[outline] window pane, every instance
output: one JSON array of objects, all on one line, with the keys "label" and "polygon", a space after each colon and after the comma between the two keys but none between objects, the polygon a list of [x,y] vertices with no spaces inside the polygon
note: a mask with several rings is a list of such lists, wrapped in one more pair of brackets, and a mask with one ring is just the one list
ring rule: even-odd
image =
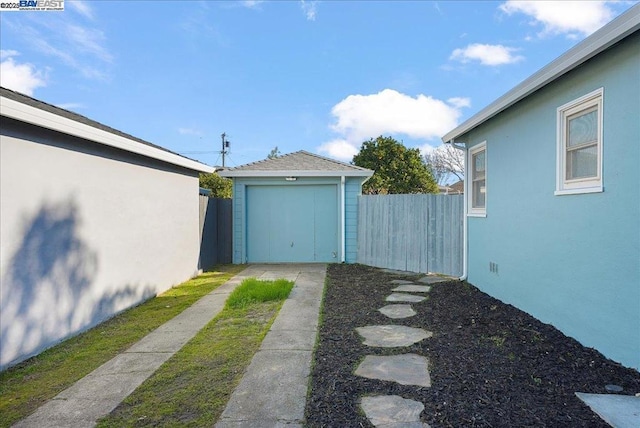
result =
[{"label": "window pane", "polygon": [[485,208],[485,194],[486,196],[485,187],[485,180],[481,180],[475,181],[474,179],[473,184],[473,190],[472,188],[473,193],[472,208]]},{"label": "window pane", "polygon": [[597,145],[589,146],[589,147],[573,150],[568,152],[567,173],[567,179],[576,179],[592,177],[597,177],[597,159],[598,155],[597,150]]},{"label": "window pane", "polygon": [[584,113],[569,119],[568,142],[567,140],[568,147],[570,147],[586,143],[597,141],[597,109],[586,113]]},{"label": "window pane", "polygon": [[473,155],[473,179],[481,179],[485,177],[485,151],[483,151]]}]

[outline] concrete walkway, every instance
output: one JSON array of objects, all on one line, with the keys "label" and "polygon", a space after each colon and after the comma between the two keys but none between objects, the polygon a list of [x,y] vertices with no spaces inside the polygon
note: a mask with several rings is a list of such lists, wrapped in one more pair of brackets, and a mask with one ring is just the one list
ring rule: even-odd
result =
[{"label": "concrete walkway", "polygon": [[318,330],[318,321],[326,273],[326,265],[309,264],[311,265],[285,265],[274,275],[291,279],[295,276],[295,285],[288,300],[284,304],[278,316],[250,364],[241,382],[232,395],[215,428],[241,427],[245,428],[292,427],[302,427],[313,352]]},{"label": "concrete walkway", "polygon": [[[270,420],[276,426],[292,422],[302,424],[312,352],[317,332],[319,309],[323,290],[326,265],[308,265],[252,265],[126,350],[83,378],[42,406],[33,414],[14,425],[14,427],[93,427],[98,419],[110,413],[115,407],[192,338],[221,311],[228,296],[245,278],[252,277],[263,279],[287,278],[296,282],[295,286],[250,366],[223,415],[226,421],[221,426],[251,426],[260,419],[262,428],[268,426]],[[246,407],[243,400],[248,397],[252,406]]]}]

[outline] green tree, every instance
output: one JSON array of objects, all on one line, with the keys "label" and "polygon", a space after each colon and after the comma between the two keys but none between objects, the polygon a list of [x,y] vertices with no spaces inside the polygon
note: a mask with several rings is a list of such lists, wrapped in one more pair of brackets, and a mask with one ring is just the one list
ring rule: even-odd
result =
[{"label": "green tree", "polygon": [[267,159],[272,159],[280,157],[281,154],[277,146],[275,146],[270,152],[267,156]]},{"label": "green tree", "polygon": [[375,171],[373,175],[363,186],[363,194],[404,194],[427,193],[438,193],[438,187],[429,169],[423,161],[419,148],[409,149],[392,137],[380,136],[363,143],[358,154],[354,156],[352,163],[358,166],[370,169]]},{"label": "green tree", "polygon": [[199,178],[199,183],[200,187],[205,188],[211,190],[210,197],[223,198],[232,198],[232,180],[227,178],[222,177],[215,172],[213,173],[200,173]]}]

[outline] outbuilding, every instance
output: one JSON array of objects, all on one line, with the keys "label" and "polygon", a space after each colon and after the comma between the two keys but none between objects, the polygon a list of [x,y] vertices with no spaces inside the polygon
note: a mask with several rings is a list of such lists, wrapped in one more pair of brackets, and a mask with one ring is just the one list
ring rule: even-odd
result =
[{"label": "outbuilding", "polygon": [[233,178],[233,262],[237,264],[261,262],[270,263],[293,262],[355,262],[357,255],[357,199],[361,192],[362,184],[372,175],[373,171],[303,151],[293,153],[221,171],[220,176]]},{"label": "outbuilding", "polygon": [[212,168],[82,116],[5,88],[0,88],[0,276],[0,370],[31,356],[197,274],[200,248],[199,225],[199,172],[213,172]]}]

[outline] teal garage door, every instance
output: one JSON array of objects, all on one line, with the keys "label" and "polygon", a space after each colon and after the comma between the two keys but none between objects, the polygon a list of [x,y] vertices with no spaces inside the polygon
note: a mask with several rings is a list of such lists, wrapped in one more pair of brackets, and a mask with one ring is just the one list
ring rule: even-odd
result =
[{"label": "teal garage door", "polygon": [[246,187],[247,259],[248,263],[263,262],[330,262],[339,260],[338,207],[338,185],[255,186]]}]

